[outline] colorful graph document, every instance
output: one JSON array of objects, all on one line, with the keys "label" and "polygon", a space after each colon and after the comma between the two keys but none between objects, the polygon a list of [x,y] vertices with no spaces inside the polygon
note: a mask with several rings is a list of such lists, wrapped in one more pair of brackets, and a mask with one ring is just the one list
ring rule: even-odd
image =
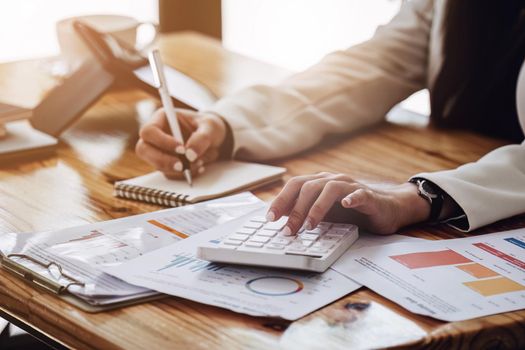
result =
[{"label": "colorful graph document", "polygon": [[335,269],[399,304],[412,312],[447,321],[457,321],[525,308],[525,229],[497,233],[459,239],[394,244],[358,249],[347,254],[334,265]]},{"label": "colorful graph document", "polygon": [[[92,301],[97,297],[100,304],[113,302],[115,297],[121,300],[127,296],[153,292],[144,288],[131,285],[102,272],[103,268],[115,266],[137,258],[149,252],[172,244],[210,228],[243,215],[264,206],[263,202],[247,191],[241,194],[188,206],[170,209],[103,222],[75,227],[52,232],[28,234],[0,234],[0,250],[5,256],[12,253],[23,254],[44,263],[54,262],[61,266],[65,273],[86,285],[83,287],[76,285],[70,287],[70,291]],[[43,268],[23,257],[14,257],[18,262],[64,285],[69,282],[59,273]]]},{"label": "colorful graph document", "polygon": [[165,293],[255,316],[276,316],[292,320],[299,318],[361,287],[348,278],[330,269],[324,274],[291,272],[273,269],[266,269],[217,264],[198,259],[195,255],[198,244],[206,242],[217,242],[240,224],[234,220],[170,246],[145,255],[125,264],[103,270],[127,282]]},{"label": "colorful graph document", "polygon": [[[157,250],[127,263],[105,269],[105,271],[129,283],[155,290],[168,294],[256,316],[276,316],[291,320],[295,320],[348,294],[362,286],[331,268],[322,274],[217,264],[195,258],[197,246],[206,242],[219,243],[223,237],[235,230],[246,218],[239,218],[165,248]],[[416,239],[398,235],[386,236],[378,236],[364,234],[355,246],[366,246]]]}]

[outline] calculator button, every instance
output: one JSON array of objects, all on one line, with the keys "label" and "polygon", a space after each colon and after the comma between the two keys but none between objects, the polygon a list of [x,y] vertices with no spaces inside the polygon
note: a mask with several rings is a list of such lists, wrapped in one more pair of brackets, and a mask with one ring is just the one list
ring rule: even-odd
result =
[{"label": "calculator button", "polygon": [[322,223],[319,223],[317,227],[322,229],[326,230],[330,228],[332,224],[330,223],[324,222],[320,222]]},{"label": "calculator button", "polygon": [[280,230],[282,231],[279,231],[279,236],[287,237],[296,236],[295,234],[291,233],[291,232],[287,234],[287,233],[284,232],[284,230]]},{"label": "calculator button", "polygon": [[347,228],[340,228],[336,229],[331,229],[328,233],[328,234],[337,235],[344,235],[348,233],[349,233],[350,230]]},{"label": "calculator button", "polygon": [[317,239],[318,237],[318,235],[306,233],[304,233],[299,236],[302,240],[309,240],[313,241]]},{"label": "calculator button", "polygon": [[313,228],[315,229],[305,231],[305,233],[310,234],[321,235],[326,232],[326,229],[317,227],[318,228]]},{"label": "calculator button", "polygon": [[306,248],[304,246],[300,245],[296,246],[291,246],[285,251],[288,252],[305,252],[306,250]]},{"label": "calculator button", "polygon": [[253,235],[249,242],[253,242],[266,243],[271,239],[268,237],[261,236],[255,235],[254,237]]},{"label": "calculator button", "polygon": [[229,236],[226,238],[229,240],[241,241],[244,241],[250,237],[251,236],[240,234],[234,234]]},{"label": "calculator button", "polygon": [[251,217],[250,221],[259,223],[263,223],[263,224],[268,222],[265,217],[261,216],[257,216],[252,218]]},{"label": "calculator button", "polygon": [[244,246],[249,247],[261,248],[263,245],[264,244],[256,241],[248,241],[246,242],[245,242]]},{"label": "calculator button", "polygon": [[271,242],[265,246],[267,249],[278,250],[283,250],[286,246],[287,245],[281,244]]},{"label": "calculator button", "polygon": [[244,227],[245,228],[258,229],[262,227],[263,225],[262,223],[254,222],[249,222],[245,224]]},{"label": "calculator button", "polygon": [[330,249],[335,245],[334,241],[316,241],[312,246],[312,247],[319,248]]},{"label": "calculator button", "polygon": [[291,242],[292,242],[292,239],[280,237],[277,237],[272,239],[272,242],[275,243],[287,245]]},{"label": "calculator button", "polygon": [[274,222],[269,222],[264,225],[264,228],[270,230],[274,230],[278,231],[282,229],[286,223],[287,222],[287,218],[285,217],[283,217],[278,220]]},{"label": "calculator button", "polygon": [[306,247],[310,247],[313,243],[313,241],[311,240],[307,240],[297,239],[293,242],[295,242],[302,245],[302,246]]},{"label": "calculator button", "polygon": [[310,248],[308,251],[308,252],[313,253],[324,254],[328,252],[328,249],[322,248]]},{"label": "calculator button", "polygon": [[321,237],[321,241],[332,241],[336,242],[340,241],[342,237],[339,235],[333,235],[329,233],[327,233]]},{"label": "calculator button", "polygon": [[277,235],[277,231],[270,230],[266,230],[264,229],[257,232],[257,235],[269,237],[273,237]]},{"label": "calculator button", "polygon": [[332,229],[348,229],[349,227],[349,225],[347,224],[333,224]]},{"label": "calculator button", "polygon": [[220,248],[223,249],[228,249],[233,250],[237,249],[237,246],[223,244]]},{"label": "calculator button", "polygon": [[255,233],[256,231],[255,229],[249,228],[243,228],[236,231],[236,233],[240,234],[251,235]]},{"label": "calculator button", "polygon": [[239,246],[243,243],[241,241],[233,240],[226,240],[222,242],[225,245],[235,246]]},{"label": "calculator button", "polygon": [[240,247],[239,247],[234,251],[231,252],[233,256],[236,252],[246,252],[262,254],[261,253],[271,254],[273,253],[273,254],[277,253],[278,254],[282,254],[282,252],[275,251],[275,252],[271,252],[263,250],[261,247],[249,247],[244,245]]}]

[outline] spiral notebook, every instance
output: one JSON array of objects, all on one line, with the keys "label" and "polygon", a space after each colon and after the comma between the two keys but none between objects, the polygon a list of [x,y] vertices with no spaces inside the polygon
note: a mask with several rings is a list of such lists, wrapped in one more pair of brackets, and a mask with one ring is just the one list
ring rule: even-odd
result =
[{"label": "spiral notebook", "polygon": [[183,180],[169,180],[159,171],[127,180],[116,182],[114,186],[114,196],[172,207],[199,202],[228,195],[240,191],[250,190],[281,179],[282,175],[286,172],[285,168],[252,163],[233,161],[226,161],[209,164],[205,173],[195,178],[192,188]]}]

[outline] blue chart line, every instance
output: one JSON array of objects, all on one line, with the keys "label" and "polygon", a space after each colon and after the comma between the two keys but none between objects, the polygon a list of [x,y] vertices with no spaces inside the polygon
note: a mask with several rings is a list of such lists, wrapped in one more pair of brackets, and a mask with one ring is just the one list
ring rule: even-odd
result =
[{"label": "blue chart line", "polygon": [[525,242],[522,241],[515,238],[506,238],[505,240],[517,246],[525,249]]},{"label": "blue chart line", "polygon": [[196,257],[190,256],[176,255],[173,260],[163,267],[157,270],[157,272],[165,270],[171,268],[186,268],[193,272],[197,272],[203,270],[213,271],[217,271],[221,270],[224,266],[195,258]]}]

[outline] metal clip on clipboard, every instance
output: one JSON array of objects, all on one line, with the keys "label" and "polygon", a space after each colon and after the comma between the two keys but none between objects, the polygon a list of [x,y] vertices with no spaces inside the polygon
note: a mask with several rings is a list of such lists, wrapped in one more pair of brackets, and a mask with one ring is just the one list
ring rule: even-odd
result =
[{"label": "metal clip on clipboard", "polygon": [[[81,282],[64,272],[60,264],[53,262],[45,263],[25,254],[10,254],[6,256],[0,250],[0,257],[1,267],[7,271],[42,289],[58,296],[63,300],[79,308],[84,311],[91,313],[95,313],[114,309],[139,303],[156,300],[165,297],[163,294],[157,293],[125,301],[104,305],[94,305],[85,300],[80,299],[68,290],[73,285],[84,287],[85,283]],[[55,266],[61,276],[72,282],[66,285],[62,285],[55,281],[45,277],[11,258],[16,258],[25,259],[45,268],[52,274],[51,268]]]},{"label": "metal clip on clipboard", "polygon": [[[1,257],[2,267],[14,274],[46,290],[55,294],[61,294],[67,291],[70,286],[75,285],[83,287],[86,285],[64,272],[60,264],[53,262],[45,263],[25,254],[10,254],[6,256],[2,254]],[[46,269],[51,272],[50,268],[54,266],[56,267],[61,277],[65,278],[71,282],[66,285],[62,285],[57,282],[45,277],[40,274],[13,260],[12,258],[19,258],[28,260]]]}]

